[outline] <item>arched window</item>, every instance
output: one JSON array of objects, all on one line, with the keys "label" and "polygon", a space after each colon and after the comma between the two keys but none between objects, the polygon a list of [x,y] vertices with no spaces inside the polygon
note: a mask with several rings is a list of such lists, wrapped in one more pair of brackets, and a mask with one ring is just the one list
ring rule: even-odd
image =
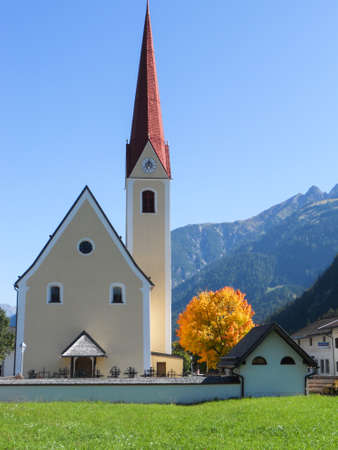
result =
[{"label": "arched window", "polygon": [[115,286],[112,291],[112,302],[115,303],[123,303],[122,298],[122,288],[118,286]]},{"label": "arched window", "polygon": [[47,303],[51,304],[51,303],[55,304],[59,304],[63,303],[63,286],[59,283],[49,283],[47,287]]},{"label": "arched window", "polygon": [[142,213],[154,213],[156,212],[155,207],[155,192],[151,190],[146,190],[142,191],[142,205],[141,209]]},{"label": "arched window", "polygon": [[126,302],[125,295],[125,289],[124,285],[116,283],[113,283],[110,288],[110,303],[115,304],[122,304]]},{"label": "arched window", "polygon": [[280,363],[282,365],[294,365],[296,364],[293,358],[288,356],[284,357],[283,357]]},{"label": "arched window", "polygon": [[258,356],[254,358],[252,362],[252,365],[267,365],[267,362],[265,358],[260,356]]}]

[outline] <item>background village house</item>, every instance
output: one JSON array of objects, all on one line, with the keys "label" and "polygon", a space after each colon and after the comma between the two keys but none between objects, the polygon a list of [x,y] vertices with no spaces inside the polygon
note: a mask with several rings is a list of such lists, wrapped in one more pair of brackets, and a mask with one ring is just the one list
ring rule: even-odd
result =
[{"label": "background village house", "polygon": [[317,362],[320,375],[333,376],[338,376],[338,316],[322,319],[310,324],[293,334],[292,336],[303,349]]}]

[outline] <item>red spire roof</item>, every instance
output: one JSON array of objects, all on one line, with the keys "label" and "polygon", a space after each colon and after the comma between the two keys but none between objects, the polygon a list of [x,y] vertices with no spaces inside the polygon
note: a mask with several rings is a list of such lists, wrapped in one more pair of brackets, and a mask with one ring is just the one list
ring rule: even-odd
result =
[{"label": "red spire roof", "polygon": [[170,178],[170,170],[169,147],[165,144],[162,120],[159,92],[154,51],[149,8],[149,3],[147,0],[147,7],[141,53],[137,85],[130,142],[127,146],[126,163],[126,177],[130,175],[144,149],[147,142],[150,141],[167,174]]}]

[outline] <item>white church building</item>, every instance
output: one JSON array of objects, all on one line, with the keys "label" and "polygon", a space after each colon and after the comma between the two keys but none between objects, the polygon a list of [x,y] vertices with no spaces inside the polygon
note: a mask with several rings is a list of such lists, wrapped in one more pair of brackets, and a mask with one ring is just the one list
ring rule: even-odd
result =
[{"label": "white church building", "polygon": [[31,266],[19,277],[15,284],[17,292],[17,328],[14,373],[28,376],[31,371],[40,372],[45,370],[52,374],[65,371],[72,377],[91,377],[98,373],[107,377],[112,367],[118,367],[122,372],[131,366],[140,374],[153,367],[159,376],[164,376],[170,371],[182,375],[183,359],[171,355],[171,253],[170,230],[170,192],[171,174],[169,148],[165,142],[163,129],[149,8],[147,7],[130,139],[126,149],[126,245],[121,240],[90,189],[86,186],[76,200]]}]

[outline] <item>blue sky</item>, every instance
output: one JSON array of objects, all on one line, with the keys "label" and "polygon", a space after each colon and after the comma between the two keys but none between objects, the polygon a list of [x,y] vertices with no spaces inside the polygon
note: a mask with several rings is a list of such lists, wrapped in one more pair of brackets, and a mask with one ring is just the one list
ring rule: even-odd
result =
[{"label": "blue sky", "polygon": [[[230,221],[247,218],[299,192],[305,192],[313,183],[327,192],[338,182],[338,26],[338,4],[336,0],[249,0],[177,1],[151,0],[151,12],[165,133],[170,145],[173,170],[172,195],[172,228],[194,223]],[[15,303],[15,294],[12,284],[33,260],[86,183],[89,185],[119,233],[124,235],[125,207],[124,178],[125,141],[129,138],[145,9],[144,0],[56,1],[20,0],[15,2],[2,2],[0,19],[0,184],[2,257],[0,261],[0,303]]]}]

